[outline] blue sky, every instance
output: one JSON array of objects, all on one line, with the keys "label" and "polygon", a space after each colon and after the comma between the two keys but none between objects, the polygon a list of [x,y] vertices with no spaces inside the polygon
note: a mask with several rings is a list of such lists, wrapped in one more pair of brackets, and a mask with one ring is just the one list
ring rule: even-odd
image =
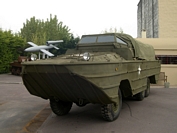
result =
[{"label": "blue sky", "polygon": [[0,28],[6,30],[10,29],[14,32],[18,32],[23,27],[23,23],[25,23],[27,18],[28,19],[34,16],[38,19],[45,20],[50,17],[50,14],[57,15],[58,20],[63,22],[64,25],[68,26],[72,33],[76,36],[80,36],[84,34],[95,34],[100,33],[105,30],[109,30],[111,28],[117,28],[118,31],[121,27],[124,32],[131,35],[136,38],[137,34],[137,7],[139,0],[49,0],[29,0],[31,1],[23,0],[1,0],[0,17]]}]

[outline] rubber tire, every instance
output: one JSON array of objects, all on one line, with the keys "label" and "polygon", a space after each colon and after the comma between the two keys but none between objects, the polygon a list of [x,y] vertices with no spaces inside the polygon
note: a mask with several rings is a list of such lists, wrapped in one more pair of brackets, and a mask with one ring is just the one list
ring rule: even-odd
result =
[{"label": "rubber tire", "polygon": [[[118,90],[119,102],[118,104],[114,104],[115,103],[103,105],[101,107],[101,113],[104,120],[112,122],[110,121],[112,121],[116,120],[118,117],[120,113],[122,106],[122,95],[120,89]],[[114,106],[116,105],[116,107]]]},{"label": "rubber tire", "polygon": [[12,75],[16,75],[16,68],[14,67],[12,67],[11,72]]},{"label": "rubber tire", "polygon": [[136,100],[141,101],[144,99],[145,95],[145,90],[135,95]]},{"label": "rubber tire", "polygon": [[150,93],[150,80],[151,79],[147,78],[147,89],[145,91],[145,97],[148,97]]},{"label": "rubber tire", "polygon": [[50,106],[53,112],[54,113],[59,116],[65,115],[68,114],[71,109],[73,103],[72,102],[68,102],[60,101],[61,100],[56,101],[55,99],[50,99]]},{"label": "rubber tire", "polygon": [[16,70],[16,75],[20,75],[21,71],[20,67],[19,69],[18,67]]}]

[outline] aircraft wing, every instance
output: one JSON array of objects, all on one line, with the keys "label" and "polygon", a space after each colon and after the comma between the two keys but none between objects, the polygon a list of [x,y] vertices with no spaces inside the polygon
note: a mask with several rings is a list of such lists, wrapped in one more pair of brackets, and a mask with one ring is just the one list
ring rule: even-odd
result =
[{"label": "aircraft wing", "polygon": [[40,49],[40,51],[41,51],[49,56],[55,56],[53,54],[48,51],[44,49]]},{"label": "aircraft wing", "polygon": [[50,46],[58,50],[59,48],[51,44],[50,45]]},{"label": "aircraft wing", "polygon": [[32,42],[26,42],[30,45],[34,47],[37,46],[39,45],[37,45]]},{"label": "aircraft wing", "polygon": [[55,41],[48,41],[45,43],[50,44],[57,44],[63,42],[63,40],[57,40]]}]

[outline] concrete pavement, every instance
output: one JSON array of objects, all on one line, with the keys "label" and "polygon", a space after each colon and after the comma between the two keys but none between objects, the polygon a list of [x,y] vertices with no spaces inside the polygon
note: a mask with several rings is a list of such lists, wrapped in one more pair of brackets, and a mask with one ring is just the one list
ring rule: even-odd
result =
[{"label": "concrete pavement", "polygon": [[160,87],[156,88],[151,88],[151,92],[150,96],[146,98],[142,101],[128,100],[124,100],[122,109],[119,118],[113,122],[107,122],[102,119],[100,112],[100,105],[95,105],[89,104],[82,108],[75,105],[73,107],[68,115],[60,117],[55,115],[56,114],[51,113],[47,119],[43,124],[37,131],[37,133],[95,133],[176,133],[177,131],[177,88],[165,88]]},{"label": "concrete pavement", "polygon": [[74,104],[71,110],[68,115],[62,116],[59,117],[52,113],[47,100],[42,99],[35,96],[30,95],[22,83],[20,76],[15,76],[8,74],[2,74],[0,77],[0,133],[91,133],[132,133],[175,133],[177,130],[177,117],[176,113],[177,111],[177,87],[171,86],[169,88],[165,88],[162,86],[151,86],[151,92],[150,96],[146,98],[142,101],[128,100],[123,100],[123,106],[119,118],[113,122],[107,122],[102,119],[100,112],[100,105],[89,104],[84,107],[79,107]]},{"label": "concrete pavement", "polygon": [[[8,74],[1,74],[0,77],[0,133],[6,133],[25,132],[29,132],[27,131],[32,129],[26,129],[25,126],[28,126],[29,127],[31,120],[42,110],[48,105],[48,101],[42,99],[34,96],[30,95],[22,83],[21,77]],[[40,128],[38,127],[36,126],[36,128]],[[34,125],[33,127],[30,128],[34,128]]]}]

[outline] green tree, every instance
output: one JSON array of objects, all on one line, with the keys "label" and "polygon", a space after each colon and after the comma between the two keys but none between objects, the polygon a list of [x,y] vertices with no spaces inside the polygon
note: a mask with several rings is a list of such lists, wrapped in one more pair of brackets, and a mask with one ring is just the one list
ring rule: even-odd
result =
[{"label": "green tree", "polygon": [[34,17],[30,18],[30,20],[26,20],[26,23],[23,23],[23,28],[22,28],[20,33],[22,37],[23,38],[24,38],[26,42],[31,41],[39,45],[41,45],[45,44],[46,41],[51,40],[55,40],[64,39],[62,38],[70,39],[71,35],[69,32],[71,30],[65,25],[63,25],[63,22],[58,22],[57,16],[52,17],[52,15],[50,15],[50,18],[45,21],[43,20],[37,19]]},{"label": "green tree", "polygon": [[72,33],[71,36],[69,39],[65,39],[65,38],[62,40],[66,40],[64,42],[59,44],[58,47],[61,49],[53,51],[52,52],[56,55],[64,54],[65,53],[67,49],[71,49],[75,48],[77,43],[79,42],[80,38],[78,37],[75,38]]},{"label": "green tree", "polygon": [[121,27],[118,31],[116,27],[114,28],[111,27],[108,31],[107,29],[101,32],[104,33],[123,33],[123,29]]},{"label": "green tree", "polygon": [[0,73],[4,73],[9,72],[9,63],[12,62],[12,61],[17,59],[20,53],[19,53],[18,49],[24,46],[24,40],[16,34],[14,34],[9,30],[10,31],[6,31],[0,30],[0,58],[1,56],[0,61]]},{"label": "green tree", "polygon": [[33,18],[30,18],[30,20],[26,20],[26,23],[23,23],[23,28],[21,29],[20,36],[25,39],[26,42],[31,41],[33,42],[41,45],[42,44],[46,41],[45,38],[45,33],[46,35],[45,31],[44,24],[43,20],[41,23],[41,20],[35,18],[35,17],[31,17]]},{"label": "green tree", "polygon": [[60,48],[58,51],[54,49],[50,50],[51,51],[56,55],[60,54],[64,54],[68,48],[74,48],[76,44],[79,40],[79,38],[74,38],[73,34],[69,33],[70,29],[69,30],[68,26],[64,25],[63,22],[59,22],[56,15],[53,18],[51,14],[50,17],[50,18],[45,21],[43,20],[37,19],[34,17],[30,18],[30,20],[26,20],[26,23],[23,23],[23,28],[22,28],[20,33],[21,37],[25,39],[26,42],[31,41],[37,44],[38,45],[43,45],[49,40],[63,40],[64,42],[59,44],[59,48]]}]

